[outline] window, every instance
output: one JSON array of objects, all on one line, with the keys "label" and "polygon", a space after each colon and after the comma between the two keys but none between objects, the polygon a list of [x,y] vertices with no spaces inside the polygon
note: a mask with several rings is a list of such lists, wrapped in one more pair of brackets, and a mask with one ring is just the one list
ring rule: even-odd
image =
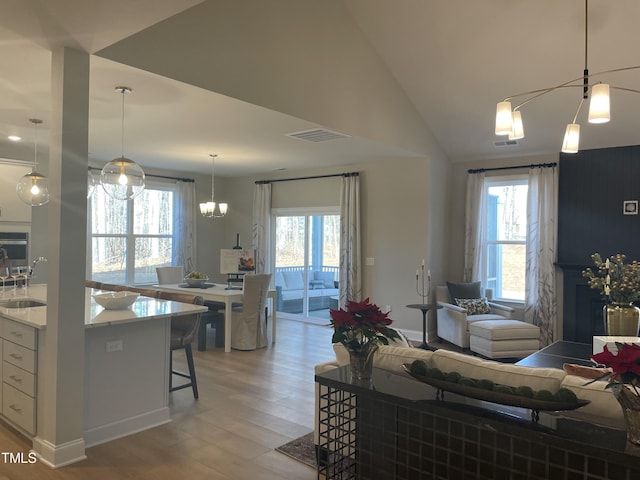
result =
[{"label": "window", "polygon": [[487,260],[486,277],[483,282],[489,288],[493,289],[494,298],[517,301],[525,301],[525,281],[527,226],[527,199],[528,183],[526,175],[514,177],[485,180],[485,191],[487,200],[486,223],[485,256]]},{"label": "window", "polygon": [[155,283],[157,279],[154,267],[171,265],[174,242],[173,236],[176,189],[173,185],[153,184],[147,186],[141,195],[130,201],[115,200],[98,187],[91,199],[90,216],[91,240],[90,277],[94,280],[110,283],[127,284],[131,285]]}]

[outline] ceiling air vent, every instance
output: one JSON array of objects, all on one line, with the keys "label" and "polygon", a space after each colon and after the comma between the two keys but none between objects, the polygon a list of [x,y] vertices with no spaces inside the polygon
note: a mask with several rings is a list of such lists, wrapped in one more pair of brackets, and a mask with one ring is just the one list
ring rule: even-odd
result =
[{"label": "ceiling air vent", "polygon": [[286,136],[312,142],[320,142],[338,139],[346,138],[350,138],[350,136],[329,130],[320,128],[314,129],[286,134]]},{"label": "ceiling air vent", "polygon": [[498,140],[494,141],[494,146],[499,147],[518,145],[518,144],[517,140],[513,139],[514,140],[507,139],[509,140]]}]

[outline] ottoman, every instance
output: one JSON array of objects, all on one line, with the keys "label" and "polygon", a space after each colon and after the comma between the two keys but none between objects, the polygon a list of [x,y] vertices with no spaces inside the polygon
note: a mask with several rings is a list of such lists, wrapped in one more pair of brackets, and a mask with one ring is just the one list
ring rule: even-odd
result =
[{"label": "ottoman", "polygon": [[487,320],[474,322],[469,325],[470,339],[470,350],[485,357],[493,359],[500,358],[522,358],[539,350],[539,327],[522,321],[506,319],[504,320]]}]

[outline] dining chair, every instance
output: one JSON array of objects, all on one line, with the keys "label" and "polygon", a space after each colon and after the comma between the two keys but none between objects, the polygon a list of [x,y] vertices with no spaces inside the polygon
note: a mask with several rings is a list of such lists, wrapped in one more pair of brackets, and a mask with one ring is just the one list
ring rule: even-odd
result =
[{"label": "dining chair", "polygon": [[156,271],[158,279],[158,284],[179,284],[183,282],[184,276],[184,270],[182,266],[169,266],[165,267],[156,267]]},{"label": "dining chair", "polygon": [[244,276],[242,305],[232,309],[231,336],[231,347],[240,350],[251,350],[266,347],[268,342],[267,336],[266,319],[266,304],[268,291],[271,278],[271,274],[248,274]]},{"label": "dining chair", "polygon": [[[195,338],[199,328],[201,313],[195,313],[171,318],[170,353],[169,386],[169,391],[172,392],[181,389],[191,387],[195,399],[199,399],[195,369],[191,345]],[[192,304],[199,305],[203,305],[203,297],[196,295],[159,291],[157,297],[160,299]],[[184,349],[189,373],[187,374],[173,369],[173,352],[180,349]],[[190,380],[188,382],[175,386],[173,384],[173,374]]]}]

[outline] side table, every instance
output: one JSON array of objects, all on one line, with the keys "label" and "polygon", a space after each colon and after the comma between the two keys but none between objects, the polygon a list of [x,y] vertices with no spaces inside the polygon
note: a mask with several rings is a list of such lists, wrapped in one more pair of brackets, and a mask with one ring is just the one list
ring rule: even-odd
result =
[{"label": "side table", "polygon": [[405,306],[408,308],[412,308],[421,310],[423,318],[422,320],[423,324],[423,335],[422,344],[418,347],[424,349],[431,350],[426,341],[426,335],[427,315],[429,311],[434,311],[443,307],[436,304],[410,304]]}]

